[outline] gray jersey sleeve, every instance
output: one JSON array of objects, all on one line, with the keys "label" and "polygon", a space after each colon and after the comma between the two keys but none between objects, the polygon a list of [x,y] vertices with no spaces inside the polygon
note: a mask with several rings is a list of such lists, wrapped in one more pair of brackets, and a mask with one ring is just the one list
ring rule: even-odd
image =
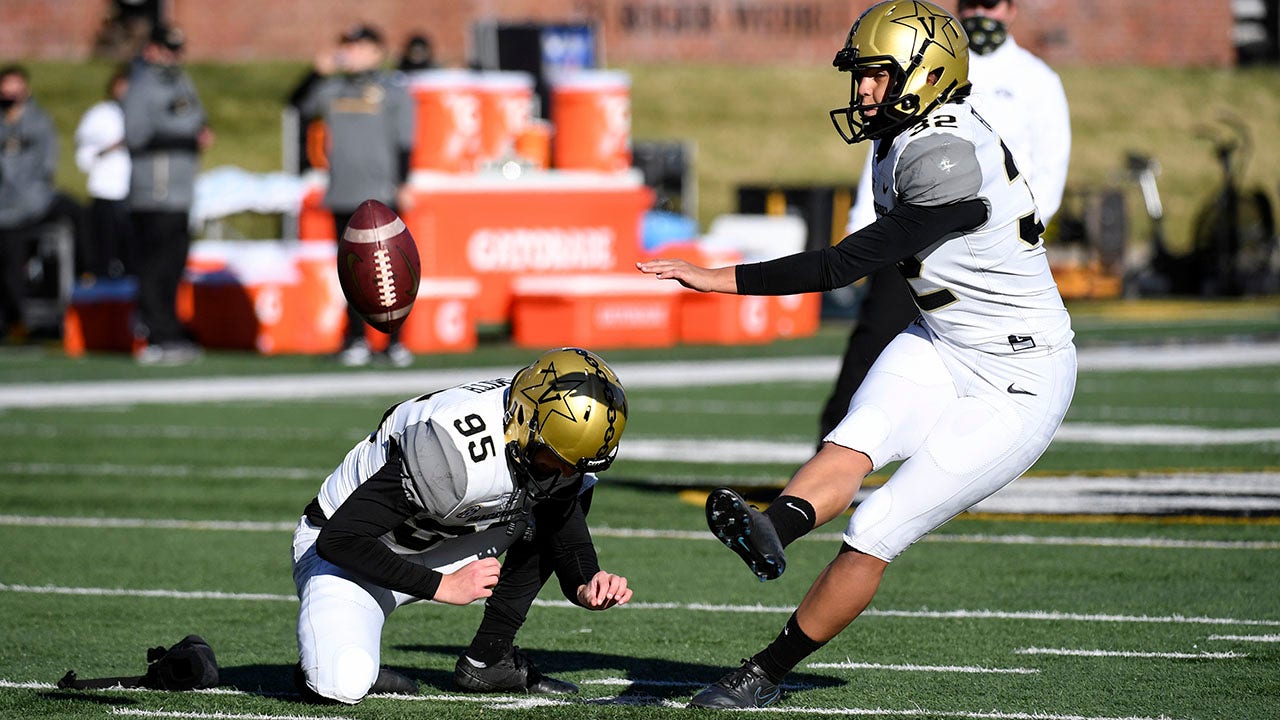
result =
[{"label": "gray jersey sleeve", "polygon": [[460,454],[447,437],[441,437],[433,422],[427,421],[407,426],[401,436],[400,441],[408,474],[406,490],[413,501],[426,512],[443,517],[456,507],[467,494],[467,478],[463,461]]},{"label": "gray jersey sleeve", "polygon": [[950,204],[977,197],[982,184],[982,176],[974,145],[970,142],[954,135],[940,133],[927,135],[911,141],[903,151],[894,171],[898,202],[921,206],[934,206]]}]

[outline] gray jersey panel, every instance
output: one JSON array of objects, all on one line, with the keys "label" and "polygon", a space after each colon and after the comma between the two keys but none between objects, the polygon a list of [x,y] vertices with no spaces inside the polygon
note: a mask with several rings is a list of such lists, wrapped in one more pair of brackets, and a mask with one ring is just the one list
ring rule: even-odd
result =
[{"label": "gray jersey panel", "polygon": [[941,133],[922,137],[910,143],[903,152],[897,166],[896,188],[899,202],[918,206],[939,206],[975,198],[982,186],[982,175],[974,144],[955,135]]}]

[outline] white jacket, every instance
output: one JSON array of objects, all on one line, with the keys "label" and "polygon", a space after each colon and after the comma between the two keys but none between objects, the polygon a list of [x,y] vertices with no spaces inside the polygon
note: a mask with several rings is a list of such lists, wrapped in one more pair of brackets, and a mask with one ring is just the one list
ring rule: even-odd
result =
[{"label": "white jacket", "polygon": [[77,168],[88,175],[87,188],[90,197],[111,200],[123,200],[127,198],[130,180],[131,163],[129,152],[124,145],[124,115],[119,103],[104,100],[90,108],[81,119],[75,134]]}]

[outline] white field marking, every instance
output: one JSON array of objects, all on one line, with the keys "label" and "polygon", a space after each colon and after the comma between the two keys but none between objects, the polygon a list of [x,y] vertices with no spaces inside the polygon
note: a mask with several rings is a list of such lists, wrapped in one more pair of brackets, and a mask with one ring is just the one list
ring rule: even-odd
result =
[{"label": "white field marking", "polygon": [[[1280,550],[1280,541],[1230,541],[1196,540],[1150,537],[1129,537],[954,534],[939,533],[925,536],[920,542],[976,544],[1069,546],[1170,549],[1250,550]],[[66,527],[92,529],[150,529],[196,531],[270,532],[293,532],[297,522],[235,521],[167,519],[34,516],[0,514],[0,526],[35,527]],[[592,536],[620,539],[702,540],[708,541],[717,540],[707,531],[669,530],[638,528],[616,528],[601,526],[592,528]],[[839,542],[843,536],[836,533],[813,533],[800,539],[807,542]]]},{"label": "white field marking", "polygon": [[111,715],[116,716],[123,716],[161,718],[188,718],[202,720],[349,720],[339,716],[287,715],[274,715],[250,713],[198,712],[189,712],[154,710],[147,710],[128,708],[113,708]]},{"label": "white field marking", "polygon": [[[870,608],[863,612],[862,616],[928,619],[963,619],[1018,620],[1057,622],[1192,624],[1280,627],[1280,620],[1227,618],[1173,615],[1163,616],[1145,616],[1069,613],[1057,611],[1027,611],[961,610],[941,611],[915,610],[891,610]],[[47,585],[41,586],[0,583],[0,592],[92,596],[298,602],[295,595],[259,593],[233,593],[217,591],[186,591],[155,589],[91,588]],[[621,606],[634,610],[642,610],[756,614],[792,614],[794,606],[737,605],[663,602],[638,602]],[[578,608],[565,600],[551,600],[535,599],[534,604],[540,607],[559,608]]]},{"label": "white field marking", "polygon": [[47,423],[13,423],[0,423],[0,435],[23,437],[80,437],[144,439],[205,439],[262,440],[273,442],[284,440],[317,440],[349,438],[355,439],[367,435],[371,428],[362,429],[356,428],[325,430],[313,428],[284,426],[276,427],[228,426],[137,425],[102,424],[86,425],[59,425]]},{"label": "white field marking", "polygon": [[1027,713],[1023,712],[975,711],[947,711],[924,708],[896,709],[874,708],[830,708],[778,706],[772,706],[767,708],[746,710],[745,712],[781,713],[820,716],[844,716],[954,718],[960,720],[1172,720],[1167,716],[1152,717],[1132,716],[1116,717],[1069,715],[1039,712]]},{"label": "white field marking", "polygon": [[260,532],[291,532],[297,527],[297,522],[217,521],[184,520],[174,519],[107,518],[0,515],[0,526],[49,527],[97,528],[114,529],[164,529],[210,531]]},{"label": "white field marking", "polygon": [[[939,711],[921,708],[900,709],[858,708],[769,707],[766,712],[779,713],[838,716],[882,716],[938,718],[955,718],[959,720],[1171,720],[1167,716],[1151,717],[1128,716],[1116,717],[1011,712]],[[375,694],[368,697],[411,702],[453,702],[483,704],[492,709],[522,710],[537,707],[553,707],[606,704],[659,706],[673,708],[684,708],[684,702],[650,696],[585,698],[579,701],[523,696],[407,695],[389,695]],[[347,720],[328,716],[274,716],[243,714],[178,713],[169,711],[152,711],[117,708],[112,714],[145,717],[174,717],[217,720]],[[0,688],[51,689],[57,686],[46,683],[19,683],[0,681]],[[647,684],[658,686],[701,686],[688,683],[668,683],[656,681]],[[609,683],[585,680],[584,685]],[[799,689],[803,686],[784,686],[784,688]],[[233,694],[251,694],[234,690]]]},{"label": "white field marking", "polygon": [[1280,473],[1270,472],[1248,473],[1189,473],[1174,474],[1138,474],[1130,476],[1095,476],[1073,475],[1049,478],[1034,476],[1015,481],[973,506],[971,511],[995,513],[1120,514],[1197,514],[1211,511],[1265,513],[1280,512]]},{"label": "white field marking", "polygon": [[1040,648],[1030,647],[1013,650],[1014,654],[1025,655],[1037,655],[1091,657],[1110,657],[1164,659],[1232,659],[1248,657],[1248,653],[1222,652],[1210,652],[1204,651],[1196,653],[1176,652],[1128,651],[1094,650],[1059,648]]},{"label": "white field marking", "polygon": [[1041,670],[1033,668],[990,668],[979,666],[942,666],[903,664],[885,664],[847,661],[831,663],[809,663],[806,667],[813,669],[858,669],[881,670],[911,672],[928,672],[982,674],[1037,674]]},{"label": "white field marking", "polygon": [[[25,383],[0,385],[0,408],[101,406],[109,404],[188,403],[236,400],[292,400],[318,398],[410,395],[489,377],[510,377],[517,367],[480,367],[443,370],[359,373],[338,373],[116,381]],[[716,361],[640,362],[618,364],[613,367],[630,389],[670,387],[702,387],[785,381],[832,381],[838,372],[839,359],[828,355],[784,358]],[[1077,355],[1080,370],[1169,370],[1280,365],[1280,343],[1215,343],[1172,347],[1118,347],[1083,349]]]},{"label": "white field marking", "polygon": [[1229,429],[1174,425],[1123,425],[1103,423],[1086,423],[1075,422],[1063,424],[1054,436],[1054,442],[1093,443],[1116,445],[1214,445],[1226,445],[1272,443],[1280,442],[1280,428],[1255,428]]},{"label": "white field marking", "polygon": [[333,468],[267,467],[238,466],[170,465],[129,465],[114,463],[77,464],[69,463],[19,463],[11,462],[0,464],[0,474],[45,476],[54,475],[158,477],[194,477],[224,479],[256,479],[289,480],[309,479],[321,481],[331,472]]},{"label": "white field marking", "polygon": [[1246,642],[1275,643],[1280,643],[1280,635],[1210,635],[1207,640],[1220,640]]},{"label": "white field marking", "polygon": [[[619,678],[613,677],[588,679],[580,681],[580,685],[618,686],[627,687],[635,686],[644,687],[693,688],[703,688],[709,683],[703,682],[674,681],[637,678]],[[812,689],[819,686],[805,683],[784,683],[780,686],[785,690],[791,691]]]}]

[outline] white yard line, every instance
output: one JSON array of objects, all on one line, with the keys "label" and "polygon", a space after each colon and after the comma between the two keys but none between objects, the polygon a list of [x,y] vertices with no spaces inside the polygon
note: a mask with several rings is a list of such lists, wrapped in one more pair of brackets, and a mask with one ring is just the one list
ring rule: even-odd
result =
[{"label": "white yard line", "polygon": [[[91,405],[157,403],[191,403],[236,400],[270,400],[413,394],[488,377],[510,377],[515,367],[480,367],[446,370],[227,377],[208,377],[165,380],[23,383],[0,386],[0,408],[35,407],[71,407]],[[830,355],[746,360],[618,363],[614,368],[630,389],[665,387],[700,387],[784,381],[831,381],[838,371],[839,359]],[[1174,370],[1275,365],[1280,364],[1280,343],[1214,343],[1181,346],[1084,348],[1078,354],[1078,365],[1082,371]]]},{"label": "white yard line", "polygon": [[1025,655],[1037,655],[1083,657],[1109,657],[1155,659],[1234,659],[1248,657],[1248,653],[1224,652],[1209,652],[1205,651],[1193,653],[1181,652],[1137,651],[1119,651],[1095,649],[1043,648],[1028,647],[1014,650],[1014,654]]},{"label": "white yard line", "polygon": [[809,663],[805,666],[812,669],[844,669],[877,670],[912,672],[958,673],[967,674],[1037,674],[1041,670],[1033,668],[990,668],[979,666],[944,666],[901,664],[885,664],[847,661],[834,663]]},{"label": "white yard line", "polygon": [[[1280,550],[1280,541],[1234,541],[1192,540],[1152,537],[1127,537],[954,534],[939,533],[926,536],[920,542],[976,544],[1066,546],[1172,549],[1247,550]],[[0,526],[33,527],[64,527],[90,529],[149,529],[195,531],[269,532],[291,532],[296,528],[297,522],[238,521],[40,516],[0,514]],[[592,535],[598,538],[712,541],[716,539],[708,531],[671,530],[599,526],[591,528]],[[842,536],[836,533],[816,533],[803,537],[803,541],[824,542],[839,542]]]},{"label": "white yard line", "polygon": [[1280,634],[1273,634],[1269,635],[1209,635],[1208,640],[1269,643],[1280,643]]},{"label": "white yard line", "polygon": [[[872,708],[833,708],[798,706],[773,706],[764,712],[820,716],[938,718],[951,718],[957,720],[1172,720],[1167,716],[1096,716],[1048,713],[1041,711],[1029,713],[1021,712],[938,710],[917,707],[904,709]],[[567,707],[598,706],[608,704],[684,708],[685,702],[649,696],[612,696],[566,700],[544,697],[488,695],[482,696],[433,694],[429,695],[377,695],[369,696],[394,701],[482,704],[486,709],[518,711],[541,707]],[[112,715],[140,717],[188,718],[195,720],[347,720],[335,716],[278,715],[243,713],[216,713],[142,710],[131,708],[113,708]],[[0,680],[0,688],[53,690],[56,686],[46,683],[25,683]],[[637,681],[633,684],[646,684],[658,686],[695,686],[687,683],[670,683],[659,681]],[[239,691],[229,691],[225,694],[253,695]],[[609,683],[588,681],[584,685]],[[130,689],[126,692],[149,691],[141,689]],[[795,690],[802,686],[784,686]]]},{"label": "white yard line", "polygon": [[130,708],[113,708],[111,714],[117,716],[143,717],[150,718],[187,718],[201,720],[350,720],[340,716],[298,715],[275,715],[251,713],[197,712],[168,711],[160,710],[146,710]]},{"label": "white yard line", "polygon": [[[1018,620],[1053,622],[1133,623],[1280,627],[1280,620],[1171,615],[1153,616],[1071,613],[1056,611],[951,610],[947,611],[900,610],[868,608],[862,616],[951,620],[955,619]],[[216,600],[297,602],[296,596],[290,594],[236,593],[217,591],[185,591],[166,589],[91,588],[48,585],[31,585],[0,583],[0,591],[33,594]],[[623,607],[633,610],[680,611],[743,614],[791,614],[795,606],[738,605],[664,602],[635,602]],[[559,608],[577,608],[566,600],[538,600],[534,604],[540,607]]]}]

